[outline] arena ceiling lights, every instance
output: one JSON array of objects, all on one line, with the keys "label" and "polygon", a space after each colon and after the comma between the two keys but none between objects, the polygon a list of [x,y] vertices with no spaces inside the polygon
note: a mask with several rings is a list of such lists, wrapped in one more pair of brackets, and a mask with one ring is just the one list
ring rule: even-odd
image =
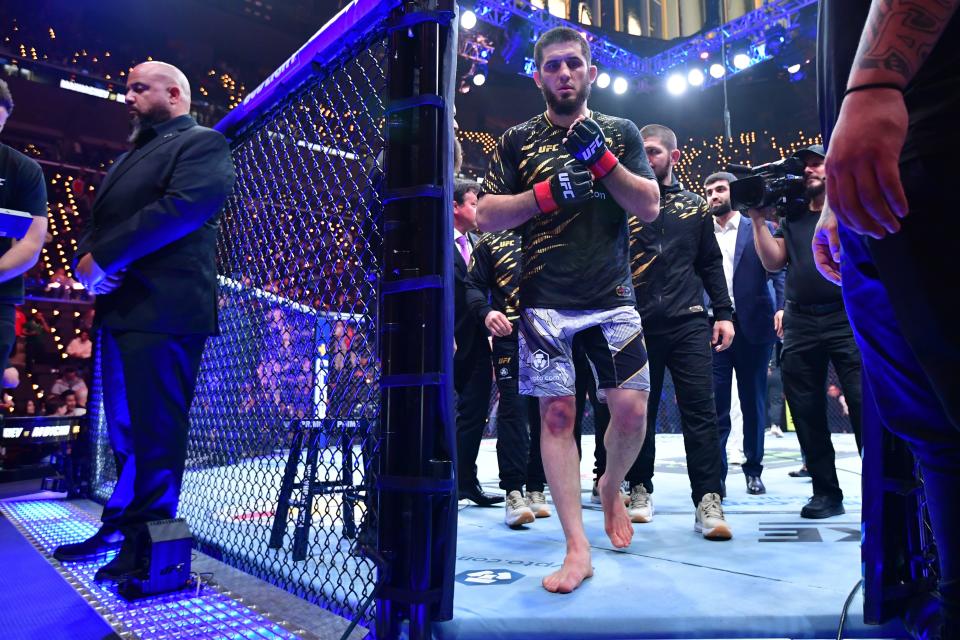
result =
[{"label": "arena ceiling lights", "polygon": [[[625,93],[629,86],[655,86],[661,83],[672,93],[671,86],[682,94],[688,86],[707,88],[778,54],[788,44],[785,34],[798,22],[800,10],[814,4],[818,0],[768,0],[763,6],[717,28],[698,34],[681,44],[652,57],[641,57],[576,24],[555,16],[525,0],[474,0],[472,7],[466,8],[461,15],[461,27],[472,30],[478,21],[506,30],[511,18],[518,17],[532,29],[533,36],[523,69],[524,75],[531,75],[535,68],[532,59],[532,46],[539,34],[553,27],[564,26],[580,31],[589,42],[595,63],[602,68],[607,79],[597,83],[598,88],[612,87],[616,93]],[[766,36],[774,31],[778,36],[772,46],[767,49]],[[731,42],[738,47],[736,51],[730,49]],[[677,73],[680,80],[672,80]]]}]

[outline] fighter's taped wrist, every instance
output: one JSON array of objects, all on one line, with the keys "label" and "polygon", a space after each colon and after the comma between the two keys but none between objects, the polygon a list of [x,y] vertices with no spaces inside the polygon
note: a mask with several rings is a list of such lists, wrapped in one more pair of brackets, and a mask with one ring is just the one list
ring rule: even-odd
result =
[{"label": "fighter's taped wrist", "polygon": [[595,179],[601,179],[607,176],[619,164],[619,160],[617,158],[610,150],[606,150],[604,154],[593,164],[589,168]]},{"label": "fighter's taped wrist", "polygon": [[549,179],[534,184],[533,190],[537,205],[541,212],[545,214],[555,213],[560,208],[554,199],[552,193]]}]

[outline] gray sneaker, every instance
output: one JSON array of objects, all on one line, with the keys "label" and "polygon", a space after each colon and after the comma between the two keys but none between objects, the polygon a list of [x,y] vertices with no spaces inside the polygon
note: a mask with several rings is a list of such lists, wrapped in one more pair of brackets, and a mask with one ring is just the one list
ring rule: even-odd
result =
[{"label": "gray sneaker", "polygon": [[716,493],[708,493],[703,496],[697,508],[694,527],[695,531],[702,534],[704,538],[712,540],[728,540],[732,538],[732,530],[724,517],[720,495]]},{"label": "gray sneaker", "polygon": [[633,523],[648,523],[652,521],[654,513],[654,509],[651,496],[642,484],[631,487],[630,496],[630,501],[628,507],[628,514]]},{"label": "gray sneaker", "polygon": [[512,528],[531,523],[535,520],[534,513],[528,505],[526,500],[520,491],[515,490],[510,492],[506,497],[505,504],[505,524]]},{"label": "gray sneaker", "polygon": [[526,504],[532,511],[536,518],[541,518],[550,517],[552,514],[551,510],[546,501],[544,493],[540,491],[527,491]]},{"label": "gray sneaker", "polygon": [[[601,501],[598,490],[598,479],[594,479],[592,487],[591,497],[590,502],[594,504],[601,504]],[[623,500],[625,506],[630,506],[630,497],[625,493],[621,489],[621,496]]]}]

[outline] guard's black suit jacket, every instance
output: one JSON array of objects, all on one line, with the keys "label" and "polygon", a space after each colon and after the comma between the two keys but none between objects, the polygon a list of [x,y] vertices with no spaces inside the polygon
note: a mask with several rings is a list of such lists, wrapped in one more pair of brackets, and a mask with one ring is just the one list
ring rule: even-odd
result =
[{"label": "guard's black suit jacket", "polygon": [[[471,313],[467,303],[466,284],[468,276],[468,267],[458,250],[454,249],[454,266],[455,284],[454,288],[455,308],[454,316],[455,320],[454,333],[457,349],[455,355],[455,370],[466,367],[465,362],[470,361],[485,354],[489,357],[489,349],[485,327],[479,322],[475,314]],[[467,234],[472,246],[476,244],[477,238],[472,234]]]},{"label": "guard's black suit jacket", "polygon": [[107,275],[126,270],[122,283],[113,293],[96,298],[96,323],[109,329],[174,334],[214,334],[217,330],[217,291],[215,253],[216,236],[221,205],[234,187],[235,173],[227,140],[218,132],[198,125],[192,117],[185,115],[166,121],[141,134],[137,146],[114,163],[104,180],[93,206],[91,223],[78,247],[77,258],[89,252]]}]

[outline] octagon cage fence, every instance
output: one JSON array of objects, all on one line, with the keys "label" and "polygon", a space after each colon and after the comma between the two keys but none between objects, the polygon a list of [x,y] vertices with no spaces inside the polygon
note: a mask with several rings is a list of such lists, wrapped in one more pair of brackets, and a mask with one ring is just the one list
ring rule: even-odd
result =
[{"label": "octagon cage fence", "polygon": [[[452,257],[447,240],[452,223],[452,92],[456,45],[454,3],[354,0],[216,126],[231,142],[238,182],[221,215],[217,247],[220,333],[207,341],[191,412],[187,463],[178,515],[187,520],[200,550],[375,631],[376,637],[397,637],[402,624],[410,637],[428,637],[430,621],[451,618],[456,512],[452,387],[449,379],[452,344]],[[105,502],[116,483],[116,468],[109,444],[97,371],[91,414],[94,498]]]}]

